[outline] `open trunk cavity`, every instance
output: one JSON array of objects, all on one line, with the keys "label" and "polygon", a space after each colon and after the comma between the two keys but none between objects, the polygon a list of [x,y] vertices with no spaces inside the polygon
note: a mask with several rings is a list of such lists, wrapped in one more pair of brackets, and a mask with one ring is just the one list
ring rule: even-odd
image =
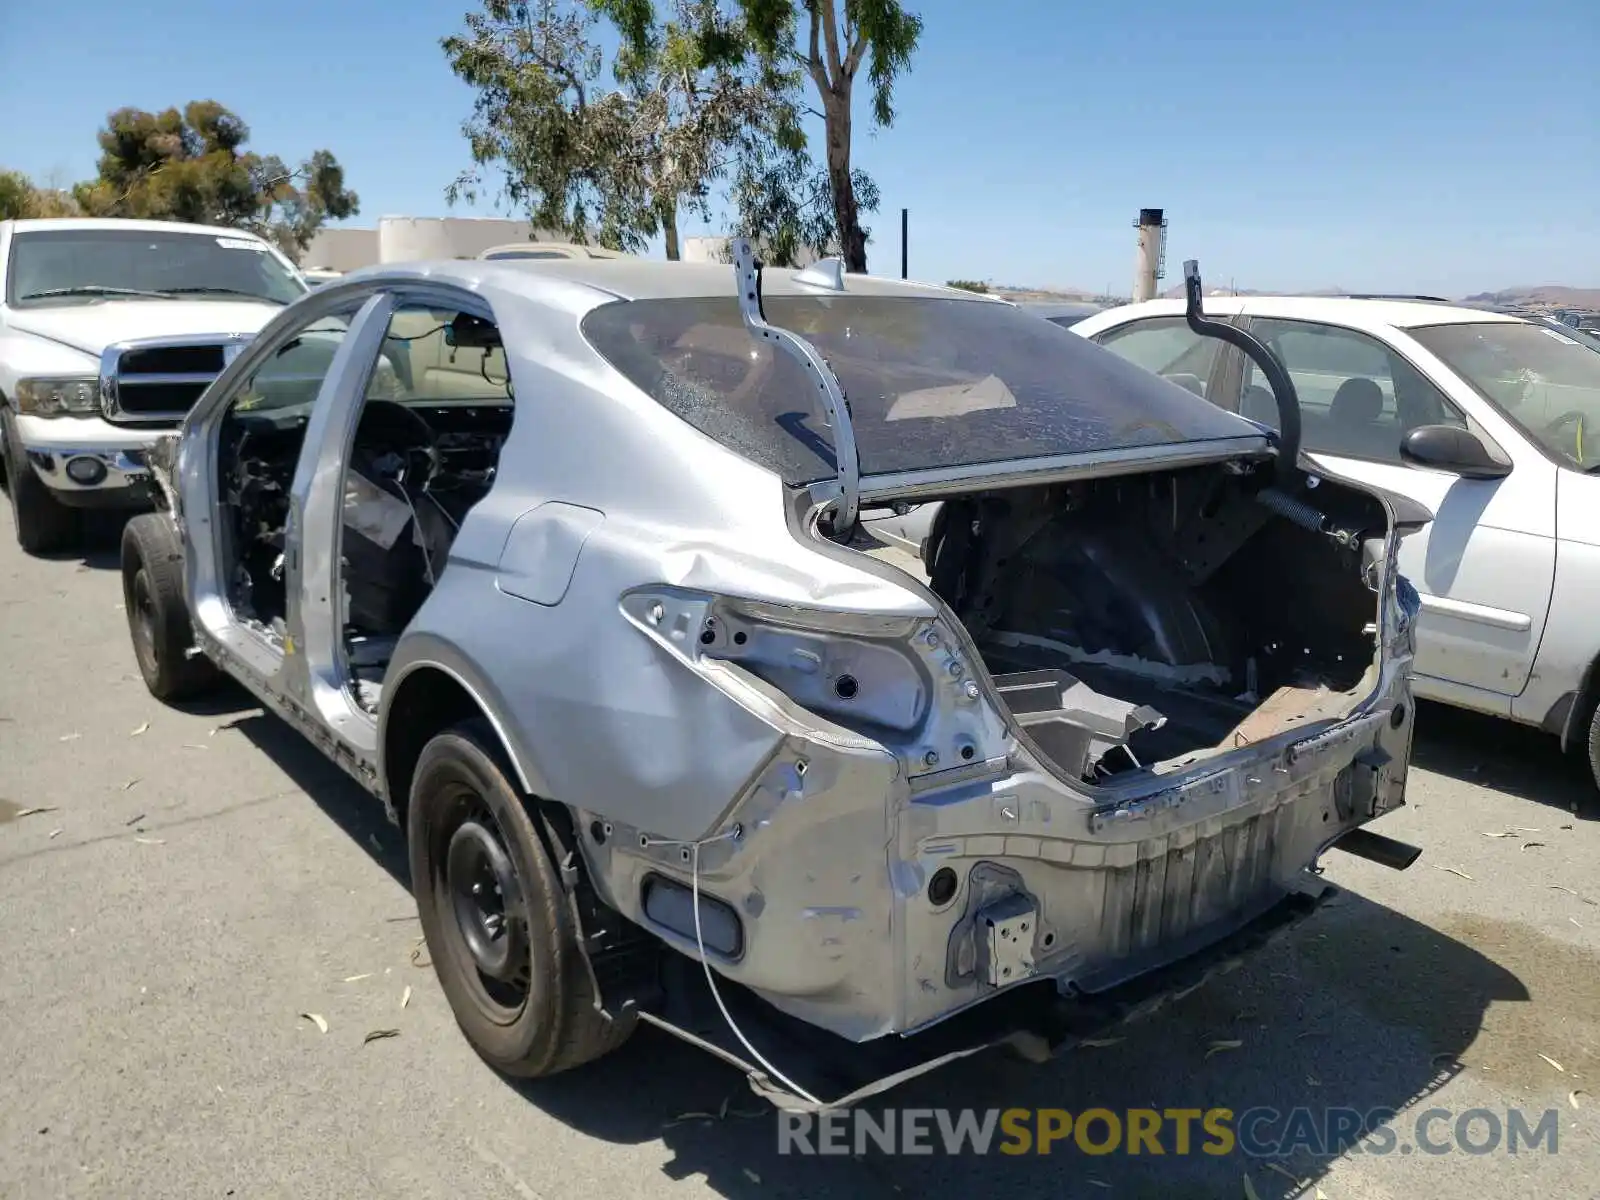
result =
[{"label": "open trunk cavity", "polygon": [[1377,578],[1388,521],[1380,502],[1367,493],[1325,481],[1307,494],[1316,512],[1221,466],[969,494],[945,499],[923,550],[929,584],[968,629],[1013,717],[1036,749],[1067,777],[1093,783],[1261,740],[1295,724],[1344,714],[1371,688],[1376,668]]}]

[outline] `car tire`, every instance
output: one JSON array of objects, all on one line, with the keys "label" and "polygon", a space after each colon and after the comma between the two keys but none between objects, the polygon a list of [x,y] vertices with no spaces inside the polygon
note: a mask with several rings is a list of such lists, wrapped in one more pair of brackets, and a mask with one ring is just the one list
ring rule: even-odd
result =
[{"label": "car tire", "polygon": [[139,514],[128,521],[122,535],[121,562],[125,610],[136,659],[147,689],[158,699],[170,703],[196,697],[214,689],[222,678],[218,669],[202,655],[189,655],[195,636],[184,593],[182,548],[176,528],[165,513]]},{"label": "car tire", "polygon": [[28,554],[39,555],[65,549],[77,540],[80,530],[80,514],[57,500],[27,462],[20,459],[20,452],[13,449],[8,437],[6,449],[6,473],[15,534],[19,546]]},{"label": "car tire", "polygon": [[512,1077],[542,1077],[570,1069],[608,1054],[628,1039],[636,1023],[632,1014],[609,1019],[596,1008],[593,982],[578,941],[560,877],[535,823],[534,810],[519,790],[493,730],[484,720],[473,720],[436,735],[423,747],[413,778],[407,816],[411,876],[424,936],[438,979],[462,1031],[479,1056],[499,1072]]},{"label": "car tire", "polygon": [[[1600,789],[1600,703],[1590,713],[1587,742],[1587,757],[1592,779],[1598,789]],[[1591,797],[1591,806],[1596,803]]]}]

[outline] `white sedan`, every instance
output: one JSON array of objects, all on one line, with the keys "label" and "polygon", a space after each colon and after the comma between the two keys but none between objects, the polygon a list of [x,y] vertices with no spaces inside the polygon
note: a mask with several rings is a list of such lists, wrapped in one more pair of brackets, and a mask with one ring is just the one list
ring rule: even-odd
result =
[{"label": "white sedan", "polygon": [[[1436,512],[1434,523],[1404,542],[1400,565],[1422,596],[1414,688],[1418,695],[1543,728],[1586,756],[1600,783],[1600,625],[1592,607],[1600,593],[1600,355],[1585,340],[1512,316],[1428,300],[1254,296],[1205,299],[1206,315],[1243,325],[1281,357],[1300,398],[1303,450],[1331,474],[1371,483],[1414,498]],[[1070,329],[1240,415],[1277,427],[1276,403],[1258,369],[1241,351],[1188,329],[1182,300],[1159,300],[1105,311],[1074,324]]]}]

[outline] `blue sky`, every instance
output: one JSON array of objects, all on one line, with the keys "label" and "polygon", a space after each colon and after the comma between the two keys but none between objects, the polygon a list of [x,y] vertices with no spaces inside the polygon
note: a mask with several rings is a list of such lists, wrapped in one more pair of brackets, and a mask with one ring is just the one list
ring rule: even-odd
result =
[{"label": "blue sky", "polygon": [[[1156,0],[1130,5],[1014,0],[911,0],[927,26],[912,75],[899,85],[897,126],[872,133],[858,100],[857,162],[876,176],[884,199],[868,258],[874,271],[899,272],[899,208],[910,208],[912,276],[1128,290],[1134,265],[1134,219],[1140,206],[1165,207],[1170,223],[1167,284],[1178,282],[1182,258],[1199,257],[1208,282],[1283,289],[1331,286],[1453,294],[1532,283],[1600,284],[1600,29],[1583,0],[1344,0],[1237,0],[1225,5]],[[458,29],[467,0],[282,0],[266,6],[201,0],[81,0],[62,6],[3,0],[0,51],[0,165],[63,181],[93,174],[95,132],[109,110],[126,104],[155,109],[207,97],[233,107],[252,127],[252,148],[295,161],[319,146],[334,150],[363,201],[359,225],[389,214],[446,215],[443,189],[469,161],[459,130],[472,96],[448,71],[437,39]]]}]

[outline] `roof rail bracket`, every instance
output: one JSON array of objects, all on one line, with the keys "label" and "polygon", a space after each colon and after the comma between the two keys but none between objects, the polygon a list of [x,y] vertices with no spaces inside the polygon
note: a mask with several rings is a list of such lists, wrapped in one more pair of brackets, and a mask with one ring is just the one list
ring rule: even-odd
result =
[{"label": "roof rail bracket", "polygon": [[796,334],[767,323],[764,313],[761,288],[762,265],[756,258],[750,241],[735,237],[730,245],[743,324],[758,342],[772,343],[798,362],[815,390],[826,422],[832,430],[838,494],[834,500],[833,534],[837,539],[853,531],[859,514],[860,466],[849,405],[840,382],[825,359],[810,343]]},{"label": "roof rail bracket", "polygon": [[1206,317],[1203,306],[1203,284],[1197,260],[1187,260],[1183,263],[1186,301],[1185,317],[1188,327],[1198,336],[1218,338],[1240,349],[1261,369],[1275,397],[1280,421],[1277,450],[1277,460],[1282,478],[1290,478],[1297,470],[1302,431],[1299,399],[1292,380],[1281,361],[1268,345],[1240,326]]}]

